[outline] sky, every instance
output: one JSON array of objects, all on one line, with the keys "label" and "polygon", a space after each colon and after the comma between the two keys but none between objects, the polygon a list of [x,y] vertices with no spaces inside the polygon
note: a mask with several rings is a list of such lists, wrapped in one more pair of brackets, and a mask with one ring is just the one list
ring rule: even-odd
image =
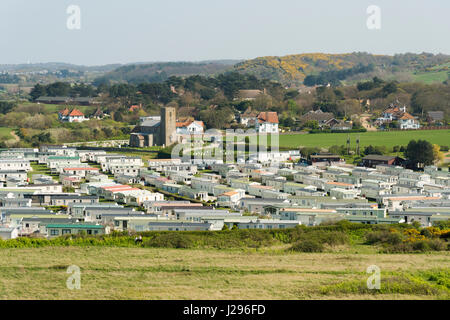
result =
[{"label": "sky", "polygon": [[[8,64],[48,62],[63,62],[86,65],[99,65],[119,63],[167,61],[196,61],[226,59],[249,59],[261,56],[277,56],[310,52],[341,53],[360,51],[377,54],[414,53],[426,52],[450,54],[450,0],[444,0],[280,0],[46,0],[0,0],[0,64]],[[366,10],[371,4],[380,8],[380,29],[368,29],[367,22],[370,15]],[[80,9],[79,17],[66,10],[73,4]]]}]

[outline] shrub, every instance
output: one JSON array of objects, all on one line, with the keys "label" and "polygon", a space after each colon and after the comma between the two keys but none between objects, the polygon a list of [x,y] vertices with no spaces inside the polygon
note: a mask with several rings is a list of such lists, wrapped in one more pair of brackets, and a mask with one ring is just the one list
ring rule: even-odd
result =
[{"label": "shrub", "polygon": [[430,240],[419,240],[412,242],[402,242],[398,244],[394,245],[390,245],[385,248],[384,252],[395,253],[421,252],[437,251],[441,251],[446,250],[448,244],[438,239],[434,239]]},{"label": "shrub", "polygon": [[370,232],[366,234],[366,242],[367,244],[371,244],[384,243],[392,245],[396,245],[402,242],[403,238],[401,234],[397,232],[393,232],[386,230],[382,230],[384,231],[376,231]]},{"label": "shrub", "polygon": [[323,252],[324,248],[323,244],[318,241],[314,239],[307,239],[305,240],[301,240],[295,243],[291,246],[290,250],[297,252]]},{"label": "shrub", "polygon": [[438,239],[434,239],[432,240],[428,240],[428,244],[430,249],[434,251],[443,251],[447,249],[447,244],[444,242]]},{"label": "shrub", "polygon": [[153,238],[146,241],[143,244],[144,247],[152,247],[173,248],[181,248],[185,249],[193,247],[193,242],[191,238],[187,235],[183,235],[178,232],[174,233],[166,233],[156,234]]}]

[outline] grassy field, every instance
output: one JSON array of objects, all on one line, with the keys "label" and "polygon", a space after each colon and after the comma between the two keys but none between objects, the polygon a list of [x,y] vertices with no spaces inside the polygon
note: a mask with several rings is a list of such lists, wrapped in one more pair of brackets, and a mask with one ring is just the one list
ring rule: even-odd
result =
[{"label": "grassy field", "polygon": [[[442,145],[450,145],[450,130],[422,130],[418,131],[401,131],[379,132],[350,133],[351,145],[354,149],[356,145],[356,139],[360,137],[360,146],[362,147],[370,145],[383,145],[387,147],[392,147],[398,145],[402,145],[406,146],[410,140],[416,139],[423,139],[435,144]],[[344,133],[325,133],[321,134],[305,134],[279,135],[280,147],[295,148],[302,146],[311,147],[329,147],[333,145],[345,145],[349,135]]]},{"label": "grassy field", "polygon": [[97,108],[97,106],[91,106],[73,105],[69,105],[65,104],[61,105],[56,104],[52,104],[38,103],[40,104],[29,102],[24,102],[26,103],[21,103],[20,106],[22,106],[26,108],[29,107],[38,106],[43,108],[43,113],[49,114],[52,113],[56,113],[66,108],[66,107],[70,109],[76,108],[86,114],[89,114],[95,112]]},{"label": "grassy field", "polygon": [[[210,249],[194,250],[143,248],[73,247],[46,247],[22,249],[0,249],[0,299],[7,299],[439,299],[449,299],[448,283],[443,285],[441,279],[448,279],[450,256],[448,252],[429,254],[385,254],[341,252],[325,253],[289,253],[274,249],[222,250]],[[366,272],[367,267],[374,264],[381,268],[381,290],[368,290],[365,284],[369,276]],[[81,270],[81,290],[67,290],[66,283],[69,276],[66,271],[69,265],[78,265]]]},{"label": "grassy field", "polygon": [[2,141],[9,140],[13,139],[13,135],[12,137],[11,132],[13,129],[14,128],[5,127],[0,127],[0,138]]},{"label": "grassy field", "polygon": [[433,72],[428,72],[412,74],[415,81],[423,82],[427,84],[436,83],[436,82],[441,83],[448,79],[448,71],[437,71]]}]

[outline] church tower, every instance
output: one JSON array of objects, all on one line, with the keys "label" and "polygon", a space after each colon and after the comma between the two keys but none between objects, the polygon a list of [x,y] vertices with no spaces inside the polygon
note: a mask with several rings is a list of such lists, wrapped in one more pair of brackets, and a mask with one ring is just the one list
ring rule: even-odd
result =
[{"label": "church tower", "polygon": [[176,129],[176,109],[173,107],[162,107],[161,110],[160,138],[160,145],[169,146],[177,142]]}]

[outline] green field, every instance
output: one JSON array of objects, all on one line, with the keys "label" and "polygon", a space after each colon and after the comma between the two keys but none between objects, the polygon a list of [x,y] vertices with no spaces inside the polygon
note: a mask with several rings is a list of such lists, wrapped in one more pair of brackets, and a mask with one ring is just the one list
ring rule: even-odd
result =
[{"label": "green field", "polygon": [[29,107],[38,106],[43,108],[43,113],[47,114],[56,113],[60,111],[65,109],[66,107],[70,109],[76,108],[82,112],[86,115],[90,114],[96,111],[97,107],[98,106],[89,106],[71,105],[62,104],[64,105],[53,104],[49,104],[39,103],[40,104],[29,102],[25,102],[27,103],[22,103],[19,105],[25,108]]},{"label": "green field", "polygon": [[406,146],[410,140],[416,139],[424,139],[434,144],[443,145],[450,145],[450,130],[419,130],[417,131],[400,131],[378,132],[373,132],[353,133],[349,134],[343,133],[306,134],[279,135],[280,147],[285,148],[312,147],[322,147],[326,148],[335,145],[346,145],[347,138],[350,136],[351,144],[352,148],[356,146],[356,139],[360,137],[360,146],[362,147],[370,145],[383,145],[387,147],[392,147],[398,145],[402,145]]},{"label": "green field", "polygon": [[[443,279],[448,279],[450,257],[448,252],[428,254],[380,254],[343,252],[325,253],[286,253],[282,251],[249,249],[245,250],[228,250],[206,249],[199,250],[143,248],[77,247],[46,247],[42,248],[22,248],[0,249],[0,299],[214,299],[238,300],[244,299],[449,299],[448,283],[438,284]],[[369,265],[377,265],[381,270],[381,290],[368,290],[366,284],[368,277],[366,270]],[[65,284],[68,278],[67,267],[75,264],[81,270],[79,290],[69,290]]]},{"label": "green field", "polygon": [[12,137],[11,132],[13,129],[8,127],[0,127],[0,138],[2,141],[9,140],[13,139],[13,135]]},{"label": "green field", "polygon": [[425,82],[423,83],[429,84],[437,82],[441,83],[448,79],[448,76],[449,72],[447,71],[437,71],[433,72],[429,72],[413,74],[413,77],[415,81]]}]

